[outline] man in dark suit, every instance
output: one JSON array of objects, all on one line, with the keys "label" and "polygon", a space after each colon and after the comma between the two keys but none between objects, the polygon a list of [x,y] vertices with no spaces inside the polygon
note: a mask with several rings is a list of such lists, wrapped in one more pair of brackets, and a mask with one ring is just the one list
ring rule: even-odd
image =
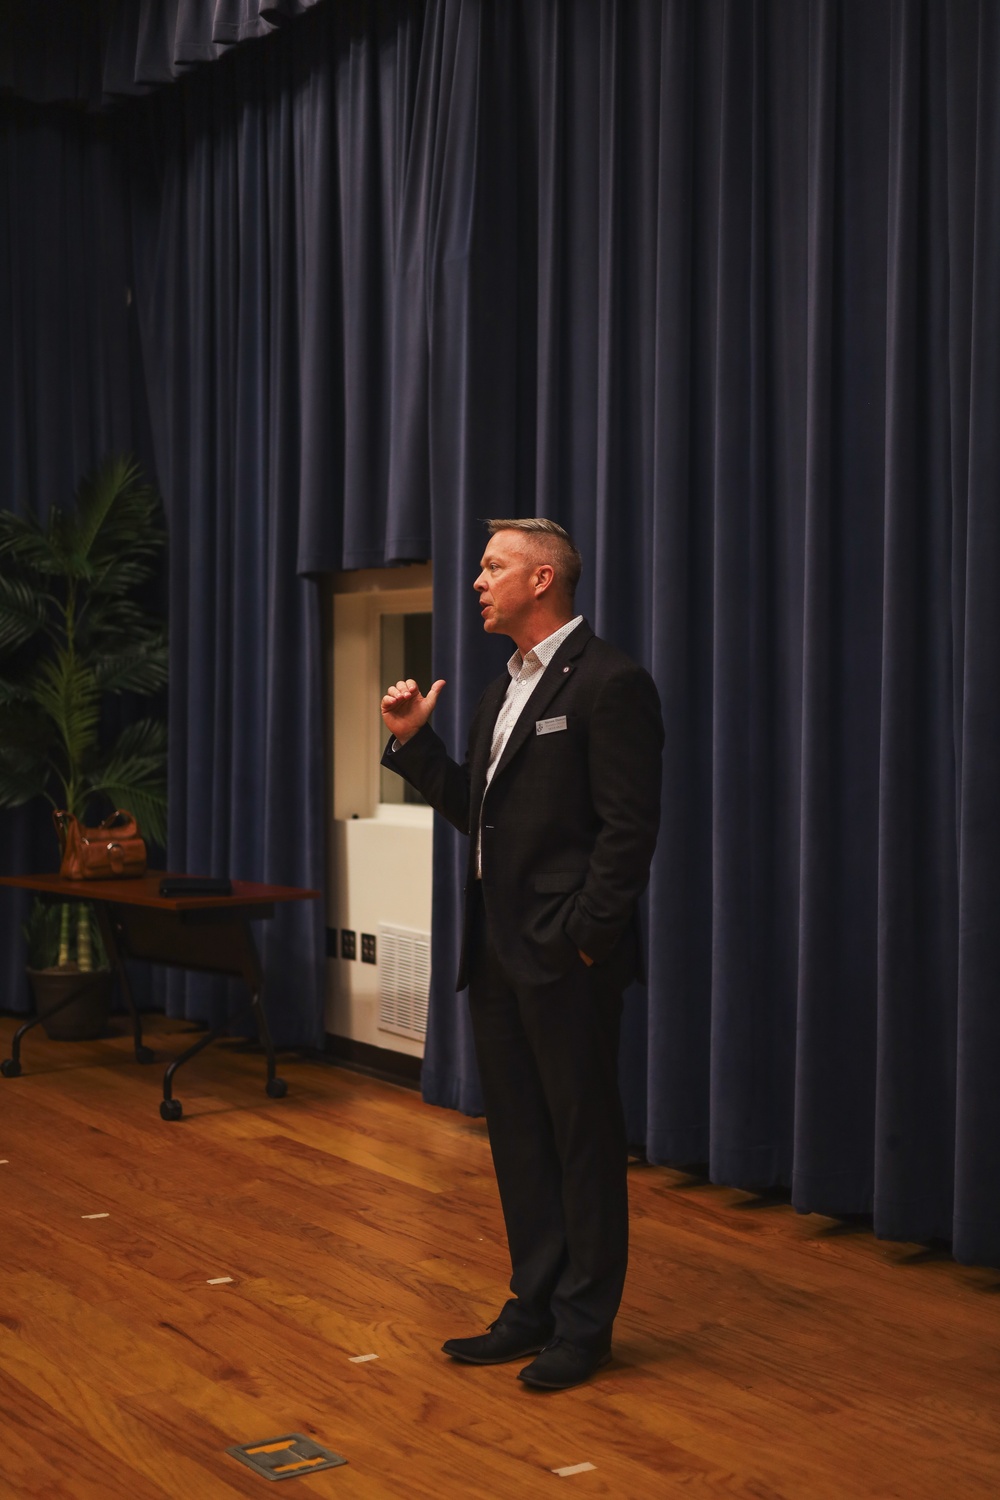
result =
[{"label": "man in dark suit", "polygon": [[445,682],[435,682],[425,696],[411,679],[389,687],[380,706],[391,739],[383,759],[470,839],[460,990],[468,983],[471,1017],[491,1144],[512,1261],[511,1296],[487,1334],[446,1341],[444,1352],[466,1363],[492,1364],[538,1355],[519,1375],[527,1385],[562,1390],[589,1377],[610,1358],[611,1329],[622,1296],[628,1246],[627,1148],[616,1066],[623,991],[642,968],[635,906],[647,880],[658,829],[663,732],[657,691],[649,674],[594,633],[573,607],[580,555],[561,526],[539,518],[492,521],[476,589],[485,631],[509,635],[518,647],[501,677],[486,689],[473,718],[464,765],[456,764],[427,722]]}]

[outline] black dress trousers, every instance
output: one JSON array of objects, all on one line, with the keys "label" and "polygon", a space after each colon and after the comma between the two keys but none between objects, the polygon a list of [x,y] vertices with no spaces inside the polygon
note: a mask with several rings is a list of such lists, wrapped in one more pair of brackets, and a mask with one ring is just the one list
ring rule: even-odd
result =
[{"label": "black dress trousers", "polygon": [[588,967],[580,958],[562,977],[539,986],[513,982],[493,942],[479,881],[473,891],[469,985],[470,1010],[491,1146],[511,1255],[513,1300],[506,1305],[500,1319],[602,1354],[610,1347],[612,1325],[621,1300],[628,1256],[627,1143],[618,1079],[618,1057],[623,988],[634,971],[633,945],[625,941],[608,961]]}]

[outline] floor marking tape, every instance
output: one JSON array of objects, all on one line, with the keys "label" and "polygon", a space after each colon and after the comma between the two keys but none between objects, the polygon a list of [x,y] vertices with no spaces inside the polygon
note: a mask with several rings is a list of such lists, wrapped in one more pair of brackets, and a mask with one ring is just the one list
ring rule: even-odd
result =
[{"label": "floor marking tape", "polygon": [[372,1361],[378,1359],[379,1355],[372,1353],[351,1357],[349,1358],[349,1362],[356,1363],[360,1363]]},{"label": "floor marking tape", "polygon": [[208,1280],[206,1284],[213,1285],[232,1283],[234,1278],[230,1276],[224,1276],[211,1279]]},{"label": "floor marking tape", "polygon": [[90,1220],[106,1218],[110,1216],[108,1212],[103,1212],[99,1213],[94,1213],[80,1216],[83,1219]]},{"label": "floor marking tape", "polygon": [[589,1462],[585,1462],[578,1464],[554,1469],[550,1472],[560,1477],[569,1477],[583,1472],[592,1471],[596,1469],[595,1465]]}]

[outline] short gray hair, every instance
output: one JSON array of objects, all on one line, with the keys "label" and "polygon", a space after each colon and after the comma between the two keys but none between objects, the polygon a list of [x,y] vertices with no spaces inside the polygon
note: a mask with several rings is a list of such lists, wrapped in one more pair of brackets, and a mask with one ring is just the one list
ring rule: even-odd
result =
[{"label": "short gray hair", "polygon": [[522,518],[495,518],[486,520],[485,524],[490,537],[501,531],[518,531],[529,535],[543,545],[547,542],[554,545],[557,564],[557,581],[572,601],[582,570],[582,557],[566,530],[556,522],[544,517],[526,517]]}]

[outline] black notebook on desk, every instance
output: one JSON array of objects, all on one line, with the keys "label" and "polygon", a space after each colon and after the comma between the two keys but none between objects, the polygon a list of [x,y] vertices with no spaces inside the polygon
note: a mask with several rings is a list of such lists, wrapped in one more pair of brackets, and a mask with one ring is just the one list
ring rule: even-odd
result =
[{"label": "black notebook on desk", "polygon": [[232,896],[232,884],[231,879],[195,876],[167,876],[160,880],[159,891],[161,897],[170,897],[194,895],[219,896]]}]

